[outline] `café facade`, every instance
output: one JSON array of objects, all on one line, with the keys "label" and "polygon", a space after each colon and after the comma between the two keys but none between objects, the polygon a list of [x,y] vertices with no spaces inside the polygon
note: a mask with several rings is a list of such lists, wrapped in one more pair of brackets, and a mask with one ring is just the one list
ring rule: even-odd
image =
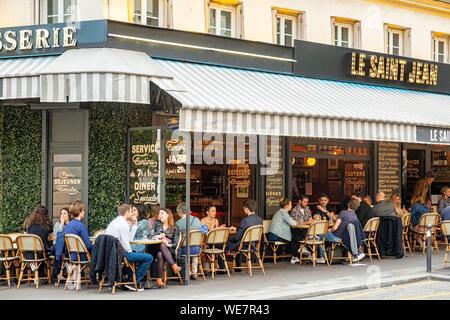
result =
[{"label": "caf\u00e9 facade", "polygon": [[18,231],[24,218],[37,203],[46,204],[55,220],[61,208],[78,198],[87,204],[87,218],[91,232],[105,227],[115,214],[115,205],[126,201],[143,203],[148,206],[159,204],[173,209],[179,201],[188,200],[193,212],[199,214],[206,205],[215,205],[222,221],[229,224],[237,224],[243,215],[242,202],[249,198],[257,199],[259,216],[270,218],[277,209],[279,198],[285,196],[297,200],[300,194],[307,194],[314,203],[320,193],[327,193],[335,205],[352,192],[400,194],[406,206],[414,184],[428,170],[436,171],[437,178],[432,187],[432,195],[439,195],[440,187],[450,184],[450,65],[439,63],[296,40],[294,47],[289,47],[105,20],[79,22],[73,25],[55,24],[0,29],[0,128],[1,136],[0,227],[5,231]]}]

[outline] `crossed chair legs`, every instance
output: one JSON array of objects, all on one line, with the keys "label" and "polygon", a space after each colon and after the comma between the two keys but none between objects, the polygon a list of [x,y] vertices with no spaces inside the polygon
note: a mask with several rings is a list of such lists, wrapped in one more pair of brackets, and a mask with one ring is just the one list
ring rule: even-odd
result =
[{"label": "crossed chair legs", "polygon": [[[255,250],[253,253],[257,258],[259,266],[253,266],[252,263],[252,254],[251,250],[248,251],[238,251],[233,254],[232,267],[232,272],[234,273],[236,268],[237,269],[248,269],[249,271],[249,275],[252,276],[252,269],[261,269],[265,276],[265,272],[262,260],[260,255],[259,250]],[[243,266],[237,267],[236,264],[236,259],[239,253],[241,255],[246,258],[246,260],[247,266]]]}]

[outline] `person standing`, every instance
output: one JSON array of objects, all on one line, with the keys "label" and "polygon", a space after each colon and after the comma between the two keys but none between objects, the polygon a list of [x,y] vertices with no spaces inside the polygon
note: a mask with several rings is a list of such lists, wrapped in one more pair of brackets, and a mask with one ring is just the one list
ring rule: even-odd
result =
[{"label": "person standing", "polygon": [[[107,227],[105,234],[112,236],[119,240],[120,243],[127,253],[126,258],[130,264],[134,262],[138,264],[136,275],[136,280],[138,283],[138,291],[143,291],[145,284],[142,282],[148,271],[153,261],[153,256],[149,254],[143,253],[133,252],[129,242],[133,240],[137,230],[137,218],[133,215],[131,206],[127,204],[123,204],[118,207],[118,215]],[[132,286],[124,285],[128,289],[133,291],[135,290]]]},{"label": "person standing", "polygon": [[[431,189],[431,186],[434,181],[436,177],[435,173],[431,171],[427,171],[429,172],[426,172],[424,178],[419,179],[416,183],[413,190],[413,195],[415,195],[425,200],[426,205],[427,205],[430,209],[432,204],[431,201],[431,197],[430,193]],[[413,203],[410,204],[413,205]]]}]

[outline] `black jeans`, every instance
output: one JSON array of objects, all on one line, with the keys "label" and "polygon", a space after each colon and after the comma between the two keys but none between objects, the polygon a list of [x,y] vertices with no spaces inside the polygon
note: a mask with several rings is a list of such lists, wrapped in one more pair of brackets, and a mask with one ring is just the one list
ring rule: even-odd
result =
[{"label": "black jeans", "polygon": [[298,251],[300,246],[298,242],[304,240],[307,232],[307,230],[303,229],[291,228],[291,232],[292,236],[291,241],[291,253],[292,257],[298,257]]}]

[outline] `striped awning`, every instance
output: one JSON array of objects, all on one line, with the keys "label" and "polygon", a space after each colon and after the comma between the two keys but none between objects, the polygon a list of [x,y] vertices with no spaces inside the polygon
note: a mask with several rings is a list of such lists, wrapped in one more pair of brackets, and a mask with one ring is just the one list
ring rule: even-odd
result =
[{"label": "striped awning", "polygon": [[[195,132],[270,135],[384,141],[416,142],[416,125],[450,128],[450,95],[436,94],[376,86],[308,78],[299,76],[253,71],[223,67],[162,60],[157,61],[175,76],[172,84],[162,83],[164,90],[180,102],[182,106],[180,113],[180,130]],[[159,80],[152,80],[157,86]]]},{"label": "striped awning", "polygon": [[113,102],[150,104],[150,95],[149,83],[152,78],[173,79],[159,64],[155,63],[146,53],[134,51],[108,48],[94,48],[90,49],[79,49],[67,51],[48,66],[42,70],[40,81],[40,94],[41,102],[49,103],[78,102]]},{"label": "striped awning", "polygon": [[11,59],[0,59],[0,100],[21,99],[40,98],[40,84],[39,77],[41,70],[57,58],[51,55],[50,57],[27,58]]}]

